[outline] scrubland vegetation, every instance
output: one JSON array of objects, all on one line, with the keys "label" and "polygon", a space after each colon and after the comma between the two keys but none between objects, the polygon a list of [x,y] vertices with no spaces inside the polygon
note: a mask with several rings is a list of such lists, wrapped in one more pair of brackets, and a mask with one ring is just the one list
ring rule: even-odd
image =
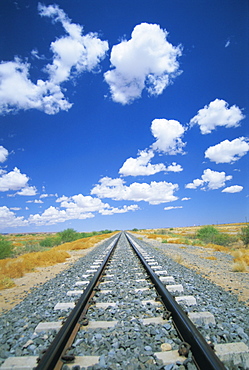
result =
[{"label": "scrubland vegetation", "polygon": [[[229,224],[212,226],[210,225],[205,226],[161,229],[143,230],[132,229],[132,230],[147,236],[149,239],[156,239],[164,243],[168,243],[200,246],[206,248],[211,248],[214,250],[229,253],[234,257],[234,262],[232,267],[232,271],[241,272],[247,272],[249,264],[249,224],[242,223],[240,224]],[[216,260],[216,257],[210,257],[207,258]]]},{"label": "scrubland vegetation", "polygon": [[21,234],[4,236],[0,236],[0,289],[9,288],[15,285],[12,279],[22,277],[25,273],[33,271],[38,267],[50,266],[58,263],[65,262],[71,255],[66,251],[84,249],[92,247],[98,242],[112,235],[112,231],[106,230],[101,232],[83,233],[78,233],[72,229],[67,229],[54,235],[47,236],[46,234]]}]

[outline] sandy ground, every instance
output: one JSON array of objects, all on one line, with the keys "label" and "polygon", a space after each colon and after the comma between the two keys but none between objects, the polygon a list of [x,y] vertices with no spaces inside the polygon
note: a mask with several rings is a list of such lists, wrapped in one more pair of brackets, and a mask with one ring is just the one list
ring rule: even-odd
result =
[{"label": "sandy ground", "polygon": [[60,263],[53,266],[46,267],[42,268],[38,268],[35,272],[28,273],[24,276],[20,278],[13,280],[16,285],[15,287],[8,289],[0,290],[0,315],[3,310],[8,310],[12,308],[26,297],[30,293],[30,289],[34,287],[44,283],[48,280],[54,278],[57,274],[66,269],[67,269],[80,258],[84,256],[90,252],[94,247],[90,248],[76,251],[67,251],[71,257],[67,259],[64,263]]}]

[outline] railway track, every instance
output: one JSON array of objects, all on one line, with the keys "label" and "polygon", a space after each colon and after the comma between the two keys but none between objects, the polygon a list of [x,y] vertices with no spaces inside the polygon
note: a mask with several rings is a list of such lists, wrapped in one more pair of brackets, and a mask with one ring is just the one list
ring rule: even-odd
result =
[{"label": "railway track", "polygon": [[[50,336],[46,333],[53,333],[54,339],[42,354],[38,356],[24,356],[8,358],[0,368],[4,370],[24,368],[20,364],[24,363],[26,369],[48,370],[57,369],[120,369],[124,370],[149,369],[204,369],[249,369],[249,349],[244,343],[228,343],[212,345],[206,341],[205,337],[210,337],[209,328],[216,325],[214,316],[209,312],[198,312],[198,306],[194,296],[184,295],[183,286],[170,275],[164,266],[160,266],[154,251],[141,246],[139,240],[126,233],[121,233],[110,240],[108,245],[81,275],[76,274],[73,288],[65,293],[65,300],[56,304],[54,309],[58,317],[63,320],[43,322],[36,326],[34,337],[39,333],[45,338]],[[187,316],[185,312],[187,307],[195,307]],[[22,348],[26,349],[34,340],[30,339]],[[203,327],[200,332],[193,323]]]}]

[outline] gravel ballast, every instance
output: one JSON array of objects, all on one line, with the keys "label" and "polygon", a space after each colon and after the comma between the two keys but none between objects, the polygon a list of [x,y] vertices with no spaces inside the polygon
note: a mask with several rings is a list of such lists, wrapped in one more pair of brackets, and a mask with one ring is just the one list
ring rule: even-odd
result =
[{"label": "gravel ballast", "polygon": [[[163,310],[151,304],[141,305],[142,300],[155,299],[156,293],[151,289],[147,291],[139,291],[130,299],[131,294],[130,290],[131,286],[138,288],[151,284],[147,282],[136,281],[128,270],[133,263],[133,258],[126,254],[127,242],[122,236],[120,242],[120,251],[117,258],[111,263],[109,269],[115,262],[117,274],[113,283],[101,284],[101,289],[113,289],[111,294],[102,294],[98,292],[94,298],[94,302],[115,302],[116,306],[105,309],[92,306],[87,313],[90,320],[118,320],[118,324],[114,328],[93,330],[87,332],[81,331],[78,336],[72,350],[75,355],[86,355],[95,354],[100,355],[100,363],[91,369],[103,368],[120,369],[137,369],[141,368],[160,369],[191,369],[195,368],[192,362],[186,359],[184,364],[169,365],[165,366],[159,361],[153,363],[153,353],[160,350],[161,343],[169,343],[175,350],[180,342],[170,320],[165,326],[149,325],[142,325],[142,318],[161,316]],[[35,288],[22,302],[0,317],[0,365],[9,356],[38,356],[44,348],[48,347],[55,335],[53,331],[46,333],[34,334],[35,327],[41,322],[63,320],[70,311],[57,311],[53,309],[58,302],[75,302],[75,297],[66,296],[66,292],[73,289],[77,280],[82,280],[82,275],[103,252],[110,243],[110,238],[93,250],[86,256],[80,259],[72,266],[44,284]],[[249,345],[248,308],[233,295],[193,271],[175,262],[158,249],[141,240],[137,240],[148,254],[153,255],[157,262],[173,276],[176,284],[182,284],[184,288],[184,295],[194,295],[197,301],[197,306],[182,306],[186,312],[209,311],[215,316],[216,325],[210,324],[200,330],[206,339],[216,343],[243,342]],[[125,275],[130,284],[121,281]],[[142,276],[137,275],[136,279],[142,279]]]}]

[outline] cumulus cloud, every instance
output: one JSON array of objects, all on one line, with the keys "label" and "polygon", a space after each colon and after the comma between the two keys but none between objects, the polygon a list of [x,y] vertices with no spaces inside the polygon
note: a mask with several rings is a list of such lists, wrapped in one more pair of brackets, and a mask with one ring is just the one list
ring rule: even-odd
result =
[{"label": "cumulus cloud", "polygon": [[7,227],[13,227],[26,226],[28,223],[28,221],[23,219],[25,218],[23,217],[17,217],[14,212],[11,211],[8,207],[4,206],[3,206],[1,207],[0,208],[0,228],[3,229]]},{"label": "cumulus cloud", "polygon": [[144,151],[139,151],[138,157],[136,158],[128,158],[120,169],[119,172],[122,176],[143,176],[152,175],[162,171],[165,171],[166,169],[165,165],[163,163],[155,164],[154,165],[150,163],[151,159],[155,156],[152,150],[142,150]]},{"label": "cumulus cloud", "polygon": [[226,187],[226,188],[222,190],[222,192],[231,193],[237,193],[242,191],[243,190],[243,186],[237,185],[232,185],[234,186]]},{"label": "cumulus cloud", "polygon": [[224,186],[225,186],[225,182],[232,179],[232,175],[226,175],[225,172],[221,172],[213,171],[210,169],[205,169],[201,178],[202,179],[196,179],[191,183],[186,184],[185,187],[191,189],[195,189],[200,186],[202,186],[201,190],[213,190],[218,189]]},{"label": "cumulus cloud", "polygon": [[8,150],[2,146],[0,146],[0,162],[2,163],[6,161],[9,153],[8,154]]},{"label": "cumulus cloud", "polygon": [[205,154],[205,158],[209,158],[212,161],[218,163],[231,163],[237,161],[249,151],[249,148],[248,139],[247,139],[243,137],[242,137],[231,140],[233,141],[225,140],[218,144],[214,146],[209,147],[206,151]]},{"label": "cumulus cloud", "polygon": [[178,199],[173,193],[178,190],[178,185],[166,182],[165,181],[157,182],[154,181],[149,184],[147,183],[139,183],[135,182],[128,186],[126,186],[124,180],[119,178],[113,179],[108,177],[104,177],[98,182],[101,182],[92,188],[91,193],[101,198],[110,198],[114,200],[120,200],[143,201],[147,202],[150,204],[157,204],[169,202],[174,201]]},{"label": "cumulus cloud", "polygon": [[168,32],[162,29],[156,24],[141,23],[134,28],[130,40],[124,40],[112,48],[110,60],[112,69],[108,71],[104,74],[105,81],[109,84],[113,101],[123,104],[127,104],[142,96],[140,95],[145,88],[149,94],[155,96],[160,95],[163,91],[179,73],[179,65],[177,58],[182,54],[180,46],[175,47],[167,41]]},{"label": "cumulus cloud", "polygon": [[[35,186],[26,186],[16,193],[17,195],[26,196],[33,196],[37,194],[37,190]],[[40,202],[44,203],[41,201],[40,201]],[[39,202],[38,200],[37,202]]]},{"label": "cumulus cloud", "polygon": [[245,118],[240,108],[234,105],[229,108],[229,104],[225,101],[220,99],[215,99],[214,101],[210,102],[210,104],[205,106],[204,108],[199,110],[197,115],[193,117],[190,121],[190,125],[199,124],[200,128],[202,134],[206,134],[211,133],[211,131],[215,129],[219,126],[223,126],[228,128],[235,127],[239,126],[241,120]]},{"label": "cumulus cloud", "polygon": [[151,145],[150,149],[142,150],[138,152],[138,158],[133,158],[131,157],[126,160],[120,169],[118,173],[122,176],[142,176],[153,175],[157,173],[162,171],[169,172],[180,172],[184,169],[180,165],[174,162],[167,167],[162,163],[156,164],[152,164],[151,160],[155,155],[155,151],[162,152],[166,154],[171,154],[171,155],[179,153],[184,154],[182,149],[186,144],[182,142],[181,137],[185,131],[184,127],[177,121],[173,120],[161,119],[156,119],[152,121],[151,127],[151,131],[154,137],[157,139],[156,142]]},{"label": "cumulus cloud", "polygon": [[5,114],[19,110],[36,109],[43,111],[48,114],[55,114],[62,110],[66,111],[71,108],[72,104],[68,102],[64,95],[61,84],[85,71],[95,71],[99,63],[105,56],[108,47],[108,43],[99,39],[95,33],[90,33],[86,35],[82,35],[82,26],[72,23],[63,10],[56,5],[47,6],[39,4],[38,9],[41,16],[46,16],[51,18],[56,22],[60,22],[68,35],[62,37],[51,43],[50,47],[53,54],[53,63],[45,66],[44,71],[49,75],[47,80],[38,79],[36,83],[32,82],[29,73],[31,65],[27,61],[23,61],[19,58],[15,57],[14,61],[2,62],[0,65],[0,113]]},{"label": "cumulus cloud", "polygon": [[98,211],[103,215],[112,215],[118,213],[126,213],[130,211],[135,211],[141,209],[137,206],[139,205],[131,205],[129,206],[125,205],[121,208],[112,207],[109,209],[105,209]]},{"label": "cumulus cloud", "polygon": [[184,197],[180,200],[185,201],[192,199],[189,197]]},{"label": "cumulus cloud", "polygon": [[19,169],[15,167],[14,170],[7,173],[4,170],[3,173],[0,177],[0,191],[5,192],[5,191],[14,190],[18,190],[26,187],[29,180],[28,176],[26,174],[22,174]]},{"label": "cumulus cloud", "polygon": [[177,162],[172,162],[172,164],[167,167],[166,170],[169,172],[179,172],[183,171],[183,169],[181,165],[176,163]]},{"label": "cumulus cloud", "polygon": [[151,129],[152,135],[156,138],[156,142],[152,144],[152,149],[157,151],[166,153],[167,154],[174,155],[179,153],[183,153],[182,149],[185,145],[181,139],[185,131],[184,127],[176,120],[169,120],[162,118],[164,119],[154,119],[152,122]]},{"label": "cumulus cloud", "polygon": [[96,33],[90,33],[84,36],[82,35],[83,29],[80,25],[72,23],[63,10],[56,5],[51,5],[47,6],[39,4],[38,8],[40,15],[50,17],[55,21],[61,23],[68,35],[60,38],[51,43],[51,49],[54,55],[53,64],[47,65],[46,68],[50,76],[50,80],[57,84],[59,84],[71,77],[71,73],[77,74],[86,71],[92,71],[96,69],[108,50],[108,44],[106,41],[102,41],[98,38]]},{"label": "cumulus cloud", "polygon": [[49,207],[49,208],[44,211],[41,215],[39,214],[31,214],[28,219],[28,223],[30,224],[34,224],[38,226],[47,225],[52,225],[60,222],[64,222],[68,220],[75,219],[85,219],[94,217],[95,216],[91,213],[79,213],[78,210],[73,209],[69,210],[61,210],[56,208],[52,206]]},{"label": "cumulus cloud", "polygon": [[105,208],[110,208],[109,204],[105,203],[103,203],[100,199],[89,196],[85,196],[81,194],[79,194],[71,197],[66,200],[65,199],[61,201],[61,207],[66,208],[68,212],[68,210],[73,210],[81,214],[82,213],[94,212],[99,211]]}]

